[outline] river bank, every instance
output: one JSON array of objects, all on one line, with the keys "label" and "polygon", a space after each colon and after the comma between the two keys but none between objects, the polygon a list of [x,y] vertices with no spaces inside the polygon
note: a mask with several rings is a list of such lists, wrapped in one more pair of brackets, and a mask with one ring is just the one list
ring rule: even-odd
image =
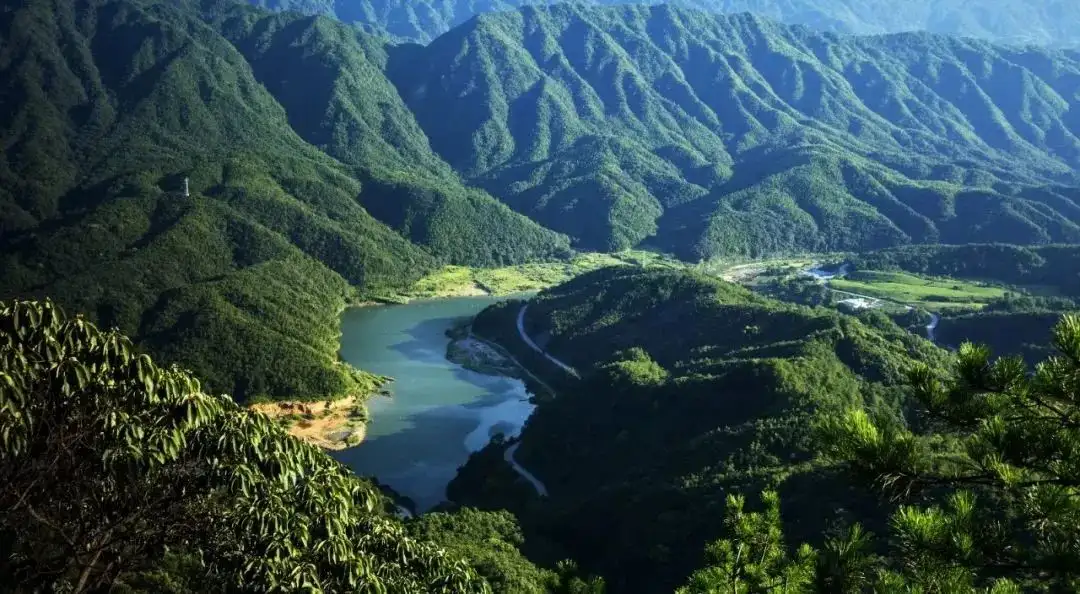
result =
[{"label": "river bank", "polygon": [[354,396],[330,402],[306,402],[284,401],[259,403],[248,406],[249,410],[263,414],[283,424],[290,435],[327,450],[341,450],[358,445],[364,440],[367,430],[368,413],[365,404],[367,397]]},{"label": "river bank", "polygon": [[521,293],[538,291],[567,281],[579,275],[605,267],[618,265],[652,267],[685,268],[689,265],[660,254],[641,250],[630,250],[613,254],[588,252],[578,254],[568,260],[525,264],[495,268],[475,268],[463,266],[446,266],[423,277],[407,289],[385,294],[368,295],[357,306],[391,304],[406,304],[421,300],[468,297],[503,297]]},{"label": "river bank", "polygon": [[472,453],[485,447],[494,435],[501,434],[509,439],[517,436],[535,407],[527,387],[504,358],[478,341],[447,336],[463,330],[463,323],[502,298],[487,295],[430,300],[416,300],[406,305],[351,308],[342,317],[341,361],[359,369],[396,379],[388,387],[391,397],[368,400],[369,415],[362,446],[332,451],[332,455],[362,476],[372,476],[417,503],[415,509],[420,514],[445,500],[445,488]]}]

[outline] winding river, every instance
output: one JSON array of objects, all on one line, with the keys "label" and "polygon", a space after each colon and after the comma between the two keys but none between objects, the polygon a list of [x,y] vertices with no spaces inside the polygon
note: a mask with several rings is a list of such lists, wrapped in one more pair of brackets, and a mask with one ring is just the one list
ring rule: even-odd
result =
[{"label": "winding river", "polygon": [[464,297],[415,302],[405,305],[352,308],[342,315],[341,358],[359,368],[396,378],[390,386],[392,398],[376,398],[369,402],[371,417],[365,440],[360,446],[332,454],[362,475],[373,476],[414,501],[418,512],[428,510],[445,499],[445,487],[471,453],[484,447],[497,431],[509,437],[517,436],[533,409],[522,381],[472,372],[444,358],[449,340],[444,333],[460,318],[474,316],[485,307],[505,298],[485,297]]}]

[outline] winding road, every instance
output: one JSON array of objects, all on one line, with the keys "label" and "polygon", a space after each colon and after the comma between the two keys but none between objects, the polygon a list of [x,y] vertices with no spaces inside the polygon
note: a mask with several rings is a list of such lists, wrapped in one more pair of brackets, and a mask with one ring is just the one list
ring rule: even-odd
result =
[{"label": "winding road", "polygon": [[504,460],[510,465],[512,469],[529,482],[541,497],[547,497],[548,493],[545,484],[523,467],[516,461],[515,456],[517,450],[522,443],[516,442],[508,447],[504,453]]},{"label": "winding road", "polygon": [[[515,455],[522,442],[518,441],[507,447],[504,453],[504,459],[516,473],[530,483],[540,497],[548,497],[548,491],[543,482],[516,461]],[[524,304],[518,312],[516,323],[519,335],[523,342],[533,350],[539,353],[563,370],[574,377],[579,377],[576,371],[570,366],[551,355],[547,353],[529,337],[524,328],[524,319],[528,305]]]},{"label": "winding road", "polygon": [[[575,369],[542,349],[526,332],[524,328],[524,321],[528,306],[524,303],[518,312],[516,323],[519,335],[523,342],[536,352],[542,355],[567,373],[575,377],[579,377]],[[504,453],[504,459],[516,473],[531,484],[539,496],[548,497],[548,491],[543,482],[516,461],[515,455],[522,442],[518,441],[507,447]],[[825,272],[816,266],[806,270],[806,273],[824,282],[831,291],[877,302],[882,300],[878,298],[834,289],[828,285],[833,278],[842,278],[848,274],[849,264],[844,263],[835,273],[831,274]],[[936,341],[936,329],[940,321],[940,315],[931,312],[931,322],[926,326],[927,338],[932,342]],[[911,305],[905,305],[908,309],[912,309]]]},{"label": "winding road", "polygon": [[546,352],[535,343],[526,333],[524,327],[524,320],[528,305],[524,304],[518,312],[517,321],[517,329],[519,334],[522,339],[530,348],[539,353],[569,374],[575,377],[579,377],[575,369]]},{"label": "winding road", "polygon": [[[523,304],[518,313],[516,323],[519,335],[523,342],[536,352],[542,355],[567,373],[575,377],[579,377],[575,369],[542,349],[526,332],[524,328],[524,321],[527,310],[529,304]],[[507,447],[504,453],[504,459],[516,473],[531,484],[539,496],[548,497],[548,491],[543,482],[516,461],[515,455],[522,442],[518,441]],[[869,300],[875,302],[882,301],[874,297],[833,289],[828,285],[833,278],[842,278],[847,275],[849,265],[845,263],[833,274],[826,273],[816,266],[807,270],[806,273],[824,282],[829,289],[835,292]],[[936,329],[940,321],[940,315],[931,312],[931,322],[926,326],[927,338],[932,342],[936,341]]]}]

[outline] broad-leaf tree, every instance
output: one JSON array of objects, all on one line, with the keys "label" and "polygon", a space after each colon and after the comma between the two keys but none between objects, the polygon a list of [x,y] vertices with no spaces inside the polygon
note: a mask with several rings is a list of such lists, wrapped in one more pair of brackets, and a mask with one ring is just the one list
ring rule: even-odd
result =
[{"label": "broad-leaf tree", "polygon": [[79,592],[107,589],[125,572],[154,569],[169,549],[182,550],[226,588],[250,591],[487,592],[487,584],[466,565],[431,545],[408,538],[399,522],[379,514],[380,494],[316,448],[291,437],[265,417],[242,410],[227,397],[203,394],[199,382],[181,369],[158,367],[119,333],[101,331],[80,317],[68,319],[51,302],[0,302],[0,582],[27,591],[55,590]]}]

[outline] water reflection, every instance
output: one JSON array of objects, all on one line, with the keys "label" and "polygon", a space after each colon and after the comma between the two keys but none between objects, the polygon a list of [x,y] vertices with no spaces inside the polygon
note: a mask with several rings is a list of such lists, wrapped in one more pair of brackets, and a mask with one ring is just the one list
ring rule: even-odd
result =
[{"label": "water reflection", "polygon": [[498,298],[464,298],[412,303],[407,305],[354,309],[343,314],[341,358],[360,368],[396,378],[391,387],[392,398],[378,398],[370,403],[372,419],[363,445],[333,454],[361,475],[372,475],[415,501],[418,510],[427,510],[444,500],[446,486],[471,452],[482,448],[496,432],[516,436],[533,409],[523,382],[515,379],[489,376],[469,371],[444,359],[449,340],[444,333],[460,318],[474,315]]}]

